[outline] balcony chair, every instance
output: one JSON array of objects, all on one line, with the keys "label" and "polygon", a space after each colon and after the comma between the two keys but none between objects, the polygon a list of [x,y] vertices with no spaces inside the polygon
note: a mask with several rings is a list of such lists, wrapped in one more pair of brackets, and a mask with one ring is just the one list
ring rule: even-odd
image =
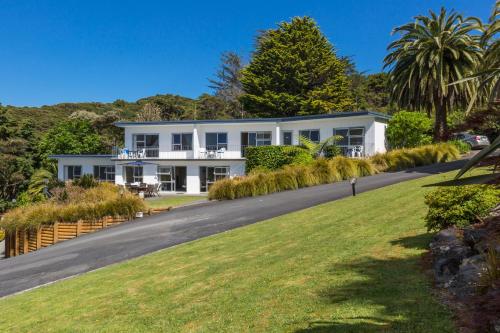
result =
[{"label": "balcony chair", "polygon": [[223,158],[224,156],[224,154],[226,150],[227,149],[223,147],[221,148],[218,150],[217,149],[216,155],[217,153],[217,158]]},{"label": "balcony chair", "polygon": [[199,158],[207,158],[207,152],[206,148],[199,148]]}]

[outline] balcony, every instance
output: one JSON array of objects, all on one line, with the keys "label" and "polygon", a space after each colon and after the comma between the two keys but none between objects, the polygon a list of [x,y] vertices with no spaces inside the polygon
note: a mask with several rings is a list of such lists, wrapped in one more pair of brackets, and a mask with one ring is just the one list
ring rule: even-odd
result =
[{"label": "balcony", "polygon": [[161,159],[204,159],[208,160],[213,159],[238,159],[242,158],[242,146],[236,145],[220,144],[216,146],[201,147],[195,150],[194,150],[192,146],[172,146],[173,150],[166,151],[162,151],[158,148],[145,148],[133,149],[114,147],[112,152],[113,158],[127,160]]}]

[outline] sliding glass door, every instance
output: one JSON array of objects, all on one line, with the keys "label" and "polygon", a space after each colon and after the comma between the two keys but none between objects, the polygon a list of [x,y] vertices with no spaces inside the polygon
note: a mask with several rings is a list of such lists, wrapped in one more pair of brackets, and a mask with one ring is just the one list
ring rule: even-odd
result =
[{"label": "sliding glass door", "polygon": [[229,166],[207,167],[202,166],[200,169],[200,192],[208,192],[210,187],[215,181],[229,177],[229,170],[230,170]]}]

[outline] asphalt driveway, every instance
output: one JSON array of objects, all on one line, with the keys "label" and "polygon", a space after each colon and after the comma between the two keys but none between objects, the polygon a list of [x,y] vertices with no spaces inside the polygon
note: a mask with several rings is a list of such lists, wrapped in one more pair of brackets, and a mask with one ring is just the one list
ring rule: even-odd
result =
[{"label": "asphalt driveway", "polygon": [[[351,185],[345,181],[337,183],[272,194],[265,196],[218,202],[210,202],[179,208],[172,211],[121,224],[101,231],[56,244],[38,251],[0,261],[0,297],[19,292],[93,270],[179,244],[222,232],[316,205],[346,197],[351,195]],[[449,163],[432,165],[401,172],[387,173],[360,178],[356,187],[358,193],[433,174],[445,172],[460,168],[466,162],[462,160]]]}]

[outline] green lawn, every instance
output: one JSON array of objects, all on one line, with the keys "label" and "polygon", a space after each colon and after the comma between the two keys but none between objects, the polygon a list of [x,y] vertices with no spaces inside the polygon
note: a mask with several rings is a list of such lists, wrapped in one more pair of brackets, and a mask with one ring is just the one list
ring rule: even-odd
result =
[{"label": "green lawn", "polygon": [[169,196],[157,197],[151,198],[147,198],[146,201],[148,207],[156,209],[161,208],[175,207],[178,206],[183,205],[197,201],[206,200],[206,196],[201,196],[179,195],[173,195]]},{"label": "green lawn", "polygon": [[290,214],[162,251],[25,293],[0,300],[0,327],[3,332],[128,332],[405,332],[454,332],[449,312],[436,302],[431,293],[431,286],[421,267],[421,258],[431,237],[424,228],[423,216],[427,213],[422,197],[435,183],[451,179],[455,172],[399,184]]}]

